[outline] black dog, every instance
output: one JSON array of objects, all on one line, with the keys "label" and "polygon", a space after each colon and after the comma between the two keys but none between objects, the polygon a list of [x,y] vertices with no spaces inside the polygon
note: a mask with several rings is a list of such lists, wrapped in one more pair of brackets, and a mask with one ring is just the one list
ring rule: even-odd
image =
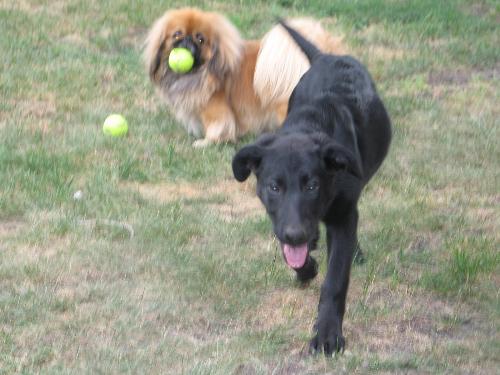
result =
[{"label": "black dog", "polygon": [[282,23],[310,60],[312,66],[304,75],[294,90],[289,102],[289,111],[283,126],[277,133],[264,135],[253,144],[243,147],[235,156],[232,163],[234,176],[240,182],[246,180],[253,170],[257,178],[257,193],[272,220],[275,235],[280,240],[285,261],[296,271],[299,280],[306,281],[315,277],[317,273],[317,263],[308,253],[316,247],[319,222],[323,221],[326,227],[328,254],[328,269],[321,291],[314,337],[309,344],[312,353],[323,350],[326,355],[342,350],[345,344],[342,332],[342,326],[351,265],[357,242],[358,209],[357,204],[361,191],[380,166],[388,151],[391,138],[391,125],[389,117],[369,74],[360,62],[349,56],[325,55],[293,29]]}]

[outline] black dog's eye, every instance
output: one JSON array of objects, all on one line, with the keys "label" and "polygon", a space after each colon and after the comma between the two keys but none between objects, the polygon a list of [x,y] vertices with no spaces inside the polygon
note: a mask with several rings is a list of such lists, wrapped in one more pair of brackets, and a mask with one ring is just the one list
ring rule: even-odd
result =
[{"label": "black dog's eye", "polygon": [[181,38],[182,37],[182,33],[179,29],[178,31],[174,32],[173,37],[173,39],[177,40]]},{"label": "black dog's eye", "polygon": [[201,44],[203,44],[205,40],[203,35],[201,33],[197,33],[196,36],[195,35],[197,41]]},{"label": "black dog's eye", "polygon": [[275,183],[271,183],[269,186],[269,190],[273,192],[274,193],[279,193],[280,191],[280,187]]},{"label": "black dog's eye", "polygon": [[311,192],[317,190],[319,186],[317,182],[312,182],[306,185],[306,191]]}]

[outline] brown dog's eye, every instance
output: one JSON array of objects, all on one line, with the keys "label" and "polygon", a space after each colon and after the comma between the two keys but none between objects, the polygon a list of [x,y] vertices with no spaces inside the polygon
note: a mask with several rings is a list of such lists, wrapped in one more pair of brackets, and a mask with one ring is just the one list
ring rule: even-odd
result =
[{"label": "brown dog's eye", "polygon": [[175,33],[174,31],[173,38],[173,39],[178,40],[180,37],[181,39],[182,33],[181,31],[176,31]]},{"label": "brown dog's eye", "polygon": [[203,35],[201,33],[197,33],[196,36],[196,40],[201,44],[203,44],[205,40]]}]

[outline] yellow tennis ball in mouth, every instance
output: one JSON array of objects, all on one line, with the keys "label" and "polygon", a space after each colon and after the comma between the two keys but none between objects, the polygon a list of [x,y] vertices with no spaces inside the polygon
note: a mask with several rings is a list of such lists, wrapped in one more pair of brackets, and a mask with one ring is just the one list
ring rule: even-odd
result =
[{"label": "yellow tennis ball in mouth", "polygon": [[105,120],[103,126],[103,130],[104,134],[116,137],[118,137],[126,135],[128,131],[128,124],[126,120],[122,115],[118,114],[110,114]]},{"label": "yellow tennis ball in mouth", "polygon": [[182,74],[187,73],[192,69],[194,62],[194,57],[188,49],[184,48],[174,48],[170,53],[168,61],[169,67],[176,73]]}]

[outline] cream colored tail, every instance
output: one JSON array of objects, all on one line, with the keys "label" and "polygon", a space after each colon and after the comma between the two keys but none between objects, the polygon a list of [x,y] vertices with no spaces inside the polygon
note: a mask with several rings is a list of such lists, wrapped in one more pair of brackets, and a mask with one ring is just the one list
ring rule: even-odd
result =
[{"label": "cream colored tail", "polygon": [[[294,88],[304,73],[308,70],[310,65],[306,57],[281,25],[276,25],[262,38],[261,47],[257,59],[253,82],[254,88],[264,106],[276,103],[287,103]],[[323,52],[341,54],[345,53],[342,43],[342,37],[334,37],[323,28],[318,21],[308,18],[286,20],[287,24],[297,30]]]}]

